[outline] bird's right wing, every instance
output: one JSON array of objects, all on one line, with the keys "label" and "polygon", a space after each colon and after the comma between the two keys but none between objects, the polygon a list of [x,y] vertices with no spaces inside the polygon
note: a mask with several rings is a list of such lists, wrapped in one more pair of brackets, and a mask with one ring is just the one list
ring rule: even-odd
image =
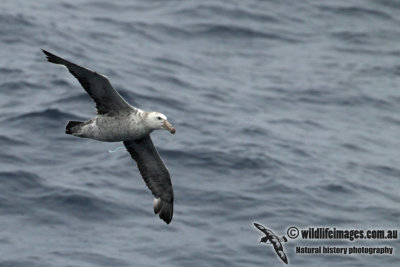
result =
[{"label": "bird's right wing", "polygon": [[74,64],[45,50],[42,50],[46,56],[48,61],[52,63],[57,64],[64,65],[74,77],[76,77],[82,86],[96,104],[97,114],[103,114],[107,113],[111,111],[117,111],[121,109],[128,109],[132,108],[119,94],[112,86],[109,81],[107,77],[84,67]]},{"label": "bird's right wing", "polygon": [[136,162],[139,170],[146,184],[156,198],[154,201],[154,212],[163,220],[168,224],[169,224],[172,219],[173,213],[173,203],[174,195],[169,172],[159,155],[149,135],[147,135],[143,138],[138,140],[124,141],[124,144],[131,156]]}]

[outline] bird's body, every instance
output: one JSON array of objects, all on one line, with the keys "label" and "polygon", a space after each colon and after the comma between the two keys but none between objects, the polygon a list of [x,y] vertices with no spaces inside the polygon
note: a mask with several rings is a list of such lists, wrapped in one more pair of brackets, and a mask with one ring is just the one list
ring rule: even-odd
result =
[{"label": "bird's body", "polygon": [[111,115],[109,114],[101,114],[90,120],[77,125],[71,126],[75,128],[70,134],[80,137],[93,139],[99,141],[114,142],[136,140],[143,138],[147,134],[151,134],[151,129],[146,128],[145,120],[147,113],[141,110],[133,108],[124,110],[123,110]]},{"label": "bird's body", "polygon": [[66,133],[79,137],[109,142],[115,142],[122,141],[133,159],[136,161],[139,170],[145,182],[155,197],[153,207],[156,214],[168,224],[172,220],[174,195],[169,173],[152,142],[150,134],[153,130],[164,129],[174,134],[175,130],[164,115],[158,112],[147,112],[136,108],[128,104],[111,85],[107,77],[63,59],[47,51],[43,50],[49,62],[56,64],[65,65],[72,75],[76,77],[82,86],[96,104],[97,114],[95,118],[84,122],[78,121],[69,121],[66,127]]}]

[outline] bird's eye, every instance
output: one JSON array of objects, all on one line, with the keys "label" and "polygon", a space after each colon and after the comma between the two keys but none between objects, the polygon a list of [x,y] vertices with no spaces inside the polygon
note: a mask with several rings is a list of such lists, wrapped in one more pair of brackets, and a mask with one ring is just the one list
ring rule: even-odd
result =
[{"label": "bird's eye", "polygon": [[158,121],[159,120],[163,119],[161,117],[157,117]]}]

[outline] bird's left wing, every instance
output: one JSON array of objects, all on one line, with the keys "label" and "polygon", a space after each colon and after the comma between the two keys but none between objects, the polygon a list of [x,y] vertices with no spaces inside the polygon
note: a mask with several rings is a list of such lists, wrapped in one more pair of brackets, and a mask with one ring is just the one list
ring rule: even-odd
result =
[{"label": "bird's left wing", "polygon": [[263,226],[262,225],[257,223],[253,223],[255,227],[264,233],[267,234],[267,230],[269,229],[267,229]]},{"label": "bird's left wing", "polygon": [[284,253],[282,244],[278,241],[278,242],[274,244],[274,249],[277,254],[282,261],[287,264],[288,264],[288,260],[286,254]]},{"label": "bird's left wing", "polygon": [[131,156],[136,162],[139,170],[146,184],[156,198],[154,201],[154,212],[163,220],[168,224],[169,224],[172,219],[173,213],[173,203],[174,195],[169,172],[163,162],[149,135],[147,135],[143,138],[138,140],[124,141],[124,144]]}]

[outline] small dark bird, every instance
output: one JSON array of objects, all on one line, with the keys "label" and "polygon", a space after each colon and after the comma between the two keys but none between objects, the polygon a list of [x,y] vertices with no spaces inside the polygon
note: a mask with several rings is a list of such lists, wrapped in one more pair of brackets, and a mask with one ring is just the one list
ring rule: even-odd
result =
[{"label": "small dark bird", "polygon": [[256,223],[253,225],[267,236],[261,238],[260,242],[266,243],[269,241],[273,246],[275,251],[279,257],[284,263],[288,264],[288,260],[283,250],[283,246],[282,246],[281,242],[287,242],[287,238],[283,236],[284,237],[280,238],[271,231],[260,224]]}]

